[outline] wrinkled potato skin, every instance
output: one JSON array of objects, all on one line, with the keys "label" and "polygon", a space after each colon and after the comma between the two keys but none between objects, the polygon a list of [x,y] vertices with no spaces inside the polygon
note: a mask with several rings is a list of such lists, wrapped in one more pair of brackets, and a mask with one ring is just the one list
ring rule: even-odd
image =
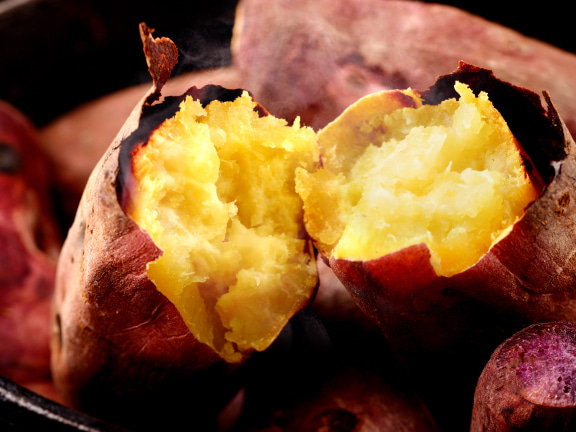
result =
[{"label": "wrinkled potato skin", "polygon": [[450,96],[446,91],[456,79],[468,83],[475,89],[485,89],[530,157],[547,185],[537,200],[531,204],[509,234],[498,242],[476,265],[451,277],[438,277],[432,268],[428,249],[424,244],[415,245],[374,260],[364,261],[330,260],[332,269],[357,300],[361,308],[379,324],[394,343],[409,349],[438,348],[455,342],[471,330],[495,331],[499,338],[535,322],[576,319],[576,293],[574,285],[576,278],[576,237],[572,235],[576,222],[576,204],[574,195],[573,180],[576,170],[575,143],[551,103],[545,113],[536,94],[498,80],[486,70],[462,63],[456,73],[441,78],[424,95],[429,104]]},{"label": "wrinkled potato skin", "polygon": [[57,398],[51,384],[49,343],[51,322],[50,311],[57,257],[61,244],[52,207],[49,201],[50,174],[45,156],[40,151],[37,131],[29,119],[13,106],[0,101],[0,348],[0,375],[48,397]]},{"label": "wrinkled potato skin", "polygon": [[[66,404],[121,425],[148,430],[180,423],[182,416],[195,416],[194,422],[200,426],[216,418],[211,405],[215,398],[228,396],[218,381],[227,372],[228,366],[207,346],[198,342],[189,332],[175,307],[156,288],[146,275],[146,264],[159,256],[160,252],[148,235],[126,216],[119,204],[117,194],[120,142],[137,128],[142,108],[142,101],[135,109],[119,134],[93,171],[81,200],[77,215],[64,244],[58,266],[54,304],[55,331],[52,336],[52,368],[55,384]],[[162,412],[171,412],[171,417],[154,415]]]}]

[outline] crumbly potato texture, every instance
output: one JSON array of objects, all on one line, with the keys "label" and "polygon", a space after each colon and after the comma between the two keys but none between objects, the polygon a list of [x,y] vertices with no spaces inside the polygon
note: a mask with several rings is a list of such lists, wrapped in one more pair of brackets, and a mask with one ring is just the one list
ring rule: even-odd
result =
[{"label": "crumbly potato texture", "polygon": [[153,240],[164,253],[161,257],[148,265],[147,274],[161,292],[175,304],[193,335],[211,347],[228,362],[239,362],[253,350],[264,350],[271,344],[291,317],[309,301],[317,286],[317,273],[310,242],[304,232],[302,202],[295,190],[294,176],[297,167],[312,171],[318,162],[318,147],[315,132],[296,123],[292,125],[272,116],[260,116],[251,97],[245,93],[233,102],[214,101],[205,107],[190,97],[185,99],[176,115],[162,124],[133,158],[133,170],[138,186],[129,215]]},{"label": "crumbly potato texture", "polygon": [[[431,263],[439,276],[450,276],[462,272],[480,260],[496,242],[508,233],[530,203],[538,197],[540,190],[527,173],[521,148],[485,91],[476,96],[464,83],[456,83],[455,89],[461,97],[446,100],[438,105],[423,105],[418,93],[410,90],[395,94],[398,104],[390,103],[390,92],[377,93],[360,100],[318,134],[323,167],[315,173],[300,167],[297,174],[297,189],[304,201],[306,227],[322,251],[330,257],[352,260],[371,260],[412,245],[425,243],[431,251]],[[384,106],[393,108],[384,111],[378,109]]]}]

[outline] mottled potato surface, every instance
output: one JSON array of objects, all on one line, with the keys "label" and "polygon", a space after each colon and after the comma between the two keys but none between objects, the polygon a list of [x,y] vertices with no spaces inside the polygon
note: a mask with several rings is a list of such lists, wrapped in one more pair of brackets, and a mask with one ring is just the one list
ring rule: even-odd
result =
[{"label": "mottled potato surface", "polygon": [[303,230],[301,200],[294,190],[294,174],[297,167],[312,169],[319,162],[316,135],[311,128],[300,128],[298,122],[292,126],[272,116],[260,116],[247,92],[231,102],[214,101],[204,108],[199,101],[187,98],[176,115],[162,124],[151,136],[147,144],[135,153],[133,163],[134,175],[138,185],[128,213],[163,251],[162,256],[147,266],[148,277],[177,307],[192,333],[230,362],[238,362],[253,350],[263,350],[270,345],[290,318],[310,300],[317,283],[316,263]]},{"label": "mottled potato surface", "polygon": [[572,431],[576,424],[576,403],[574,381],[576,366],[575,348],[576,338],[576,323],[572,321],[561,321],[557,322],[535,324],[523,329],[501,343],[491,356],[479,377],[475,392],[470,432],[493,431],[509,432],[514,431]]}]

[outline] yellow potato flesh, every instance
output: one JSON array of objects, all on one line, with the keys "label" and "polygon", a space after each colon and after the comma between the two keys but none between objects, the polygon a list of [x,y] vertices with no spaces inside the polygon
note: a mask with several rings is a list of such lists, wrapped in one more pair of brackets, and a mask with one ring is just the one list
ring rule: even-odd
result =
[{"label": "yellow potato flesh", "polygon": [[[492,105],[487,94],[481,93],[477,98],[467,86],[457,82],[456,89],[461,98],[447,100],[436,106],[422,105],[417,94],[406,91],[415,107],[388,110],[389,104],[383,96],[373,95],[359,101],[318,134],[324,168],[314,172],[300,168],[297,173],[297,189],[304,201],[305,219],[308,231],[326,255],[351,260],[371,260],[418,243],[427,243],[431,253],[431,262],[438,275],[450,276],[463,271],[478,262],[494,243],[507,234],[529,204],[537,198],[539,191],[526,173],[518,144],[499,112]],[[376,112],[380,103],[381,113]]]},{"label": "yellow potato flesh", "polygon": [[212,102],[205,108],[190,97],[185,100],[174,118],[166,120],[153,134],[144,148],[134,156],[133,167],[138,186],[130,215],[163,251],[163,256],[148,265],[147,275],[164,294],[176,305],[188,327],[198,340],[207,344],[229,362],[239,362],[253,350],[263,350],[270,345],[290,318],[307,303],[314,291],[317,281],[316,266],[304,235],[302,201],[295,191],[294,174],[297,166],[311,170],[318,161],[318,148],[315,132],[270,116],[260,117],[254,110],[256,103],[245,93],[233,102]]}]

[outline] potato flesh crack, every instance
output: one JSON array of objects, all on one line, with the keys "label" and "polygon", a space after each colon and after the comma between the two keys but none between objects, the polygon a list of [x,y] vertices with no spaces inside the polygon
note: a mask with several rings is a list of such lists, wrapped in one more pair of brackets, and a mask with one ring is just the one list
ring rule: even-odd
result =
[{"label": "potato flesh crack", "polygon": [[138,186],[130,216],[148,233],[163,252],[162,257],[148,264],[147,275],[176,306],[190,330],[198,340],[209,345],[227,362],[239,362],[253,350],[263,350],[269,346],[292,316],[307,303],[315,288],[317,280],[316,267],[304,233],[302,203],[295,190],[294,173],[297,166],[312,169],[318,162],[318,148],[314,130],[299,127],[298,122],[291,126],[273,116],[259,117],[249,94],[245,93],[233,102],[212,102],[205,108],[189,97],[184,101],[175,117],[164,122],[132,159]]},{"label": "potato flesh crack", "polygon": [[515,222],[523,215],[525,207],[537,198],[539,191],[526,173],[520,148],[501,115],[493,106],[485,92],[476,97],[466,85],[457,82],[456,89],[461,98],[447,100],[437,106],[422,105],[417,94],[412,94],[414,107],[399,108],[377,114],[377,105],[382,104],[384,112],[388,103],[378,94],[358,102],[318,134],[324,168],[314,173],[301,168],[297,174],[297,189],[304,201],[306,225],[310,234],[328,256],[353,260],[371,260],[415,244],[425,243],[430,248],[432,265],[438,275],[450,276],[463,271],[478,262],[492,245],[508,233]]}]

